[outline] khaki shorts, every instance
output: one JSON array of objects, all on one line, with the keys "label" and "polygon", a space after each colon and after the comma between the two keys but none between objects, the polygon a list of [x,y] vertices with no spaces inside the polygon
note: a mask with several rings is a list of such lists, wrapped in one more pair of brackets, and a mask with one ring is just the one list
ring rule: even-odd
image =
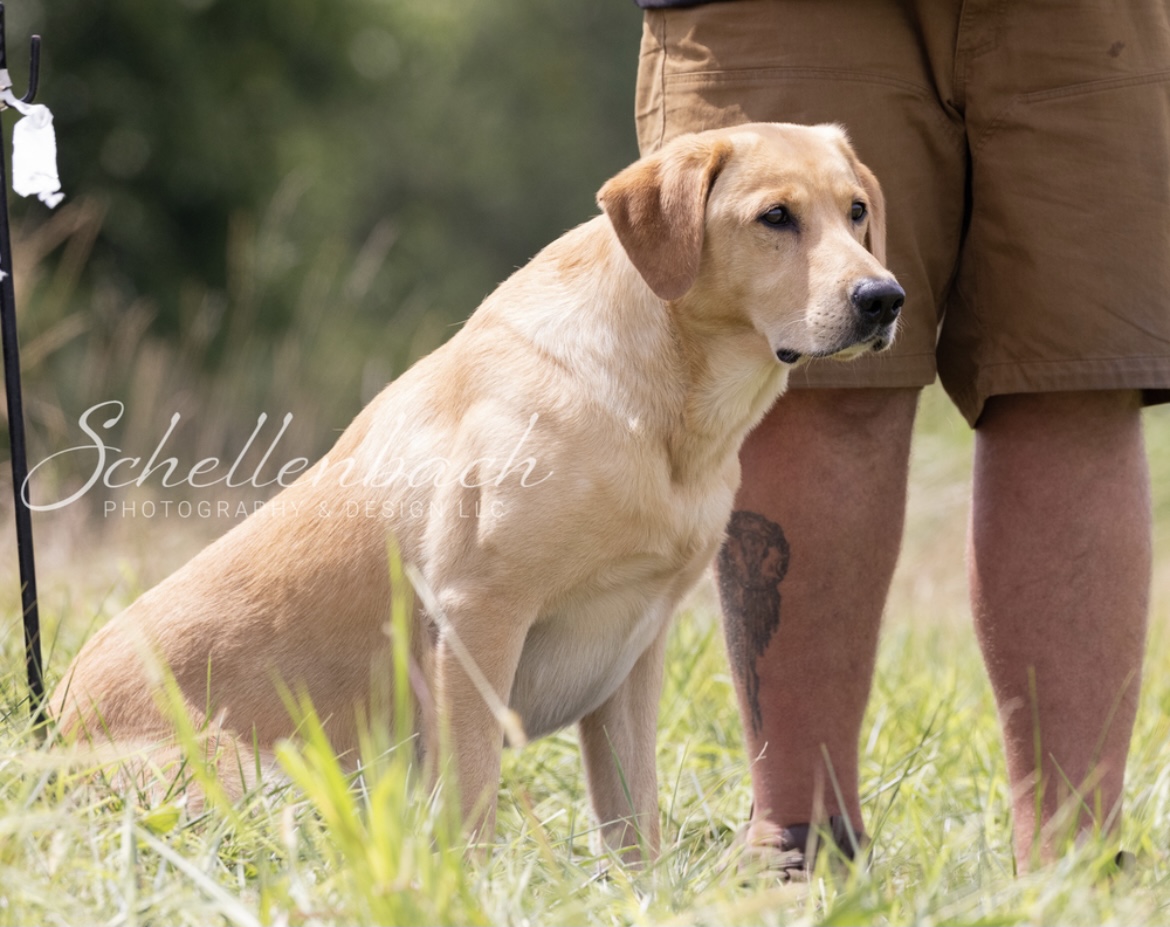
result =
[{"label": "khaki shorts", "polygon": [[975,424],[989,395],[1096,389],[1143,389],[1148,402],[1170,400],[1170,14],[1164,0],[1094,3],[1059,0],[736,0],[691,8],[646,13],[637,92],[638,137],[644,153],[681,133],[751,121],[835,122],[845,126],[861,157],[879,176],[889,205],[889,264],[908,294],[903,326],[892,351],[850,363],[814,362],[793,377],[794,387],[916,387],[939,378],[968,421]]}]

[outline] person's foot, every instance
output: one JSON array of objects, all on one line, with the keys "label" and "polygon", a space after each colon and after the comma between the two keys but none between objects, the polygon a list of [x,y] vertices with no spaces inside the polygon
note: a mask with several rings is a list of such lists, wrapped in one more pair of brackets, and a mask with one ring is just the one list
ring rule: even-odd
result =
[{"label": "person's foot", "polygon": [[814,827],[808,824],[801,824],[779,827],[768,822],[752,822],[746,833],[745,859],[761,863],[767,871],[777,873],[787,881],[804,881],[815,867],[818,851],[828,838],[832,840],[840,857],[850,861],[857,858],[869,844],[869,838],[863,833],[855,833],[844,816],[835,815],[828,818],[827,827]]}]

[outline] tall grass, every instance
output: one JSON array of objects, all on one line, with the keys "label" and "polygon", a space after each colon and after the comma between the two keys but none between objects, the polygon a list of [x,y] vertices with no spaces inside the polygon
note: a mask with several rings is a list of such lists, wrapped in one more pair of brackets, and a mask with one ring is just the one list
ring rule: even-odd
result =
[{"label": "tall grass", "polygon": [[[367,742],[361,775],[346,775],[309,712],[299,742],[280,751],[286,781],[270,781],[229,807],[214,804],[194,815],[178,794],[151,798],[94,777],[92,768],[37,746],[25,720],[21,681],[14,671],[4,678],[5,717],[0,728],[0,923],[542,923],[1165,923],[1170,893],[1165,837],[1170,819],[1170,776],[1166,759],[1170,669],[1163,621],[1157,626],[1130,771],[1124,844],[1139,854],[1136,874],[1110,875],[1111,844],[1092,841],[1048,870],[1026,877],[1012,876],[1007,787],[991,701],[971,639],[947,623],[931,630],[895,621],[886,635],[863,745],[862,774],[865,812],[875,839],[869,868],[836,870],[826,865],[805,885],[783,883],[737,858],[735,837],[749,810],[748,770],[717,625],[704,609],[685,614],[671,636],[658,744],[663,835],[663,858],[646,872],[629,872],[597,851],[573,733],[562,733],[504,757],[497,841],[485,856],[468,854],[443,798],[426,790],[411,767],[413,750],[384,729]],[[8,636],[8,666],[19,665],[12,635]]]}]

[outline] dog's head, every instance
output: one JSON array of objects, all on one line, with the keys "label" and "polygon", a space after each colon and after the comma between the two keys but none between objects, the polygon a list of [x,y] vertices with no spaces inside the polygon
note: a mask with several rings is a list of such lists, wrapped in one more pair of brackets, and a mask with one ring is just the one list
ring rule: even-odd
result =
[{"label": "dog's head", "polygon": [[655,294],[687,311],[697,325],[750,327],[762,336],[773,358],[790,365],[805,357],[848,357],[889,346],[905,294],[885,266],[885,207],[876,177],[858,160],[841,128],[825,125],[755,124],[683,136],[618,174],[603,186],[597,197],[630,260]]}]

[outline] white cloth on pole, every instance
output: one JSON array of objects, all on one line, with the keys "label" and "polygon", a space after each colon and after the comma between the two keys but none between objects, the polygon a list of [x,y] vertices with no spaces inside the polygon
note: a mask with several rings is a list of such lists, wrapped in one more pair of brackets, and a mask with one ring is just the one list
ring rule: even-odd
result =
[{"label": "white cloth on pole", "polygon": [[15,125],[13,131],[12,182],[13,190],[23,196],[35,195],[51,209],[59,204],[63,198],[57,167],[57,151],[52,114],[46,106],[38,104],[27,104],[16,98],[11,89],[11,81],[6,71],[0,71],[0,100],[24,115]]}]

